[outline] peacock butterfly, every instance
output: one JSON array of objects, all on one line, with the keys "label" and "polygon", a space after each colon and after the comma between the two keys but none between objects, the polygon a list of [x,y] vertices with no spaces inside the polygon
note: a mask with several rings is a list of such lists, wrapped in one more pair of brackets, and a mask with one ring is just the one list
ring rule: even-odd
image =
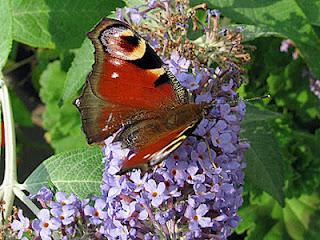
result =
[{"label": "peacock butterfly", "polygon": [[206,113],[212,104],[196,104],[190,100],[188,92],[177,80],[164,64],[160,58],[144,39],[126,23],[108,18],[103,18],[88,35],[95,48],[95,60],[92,71],[89,75],[79,98],[74,101],[82,117],[82,128],[86,135],[89,144],[101,142],[120,129],[113,141],[121,141],[123,146],[133,149],[136,153],[133,157],[125,160],[122,167],[122,171],[134,168],[143,168],[154,165],[160,162],[174,150],[179,147],[186,138],[190,135]]}]

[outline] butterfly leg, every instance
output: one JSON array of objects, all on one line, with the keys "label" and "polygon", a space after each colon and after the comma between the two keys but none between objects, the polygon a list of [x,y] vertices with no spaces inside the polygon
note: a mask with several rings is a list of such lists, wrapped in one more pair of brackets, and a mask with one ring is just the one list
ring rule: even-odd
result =
[{"label": "butterfly leg", "polygon": [[209,157],[210,161],[212,164],[213,168],[217,168],[216,164],[215,164],[211,153],[211,149],[208,141],[205,137],[197,135],[192,134],[189,136],[197,137],[195,138],[200,139],[204,141],[207,147]]},{"label": "butterfly leg", "polygon": [[215,169],[216,167],[217,169],[216,163],[215,165],[214,161],[212,157],[211,150],[209,143],[205,137],[202,137],[202,138],[206,144],[208,151],[208,153],[210,161]]}]

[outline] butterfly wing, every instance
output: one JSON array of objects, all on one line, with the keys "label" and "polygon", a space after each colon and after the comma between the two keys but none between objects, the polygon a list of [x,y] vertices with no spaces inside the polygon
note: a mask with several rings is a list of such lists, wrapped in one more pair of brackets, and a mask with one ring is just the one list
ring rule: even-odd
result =
[{"label": "butterfly wing", "polygon": [[117,135],[115,139],[117,141],[121,141],[128,147],[136,149],[136,154],[131,158],[124,161],[122,168],[123,171],[136,167],[145,168],[145,166],[152,166],[158,163],[162,160],[178,147],[180,146],[190,133],[192,133],[197,124],[202,118],[202,112],[206,105],[204,104],[185,104],[176,107],[170,110],[157,112],[158,114],[148,119],[140,121],[130,125]]},{"label": "butterfly wing", "polygon": [[95,49],[95,61],[93,69],[88,78],[82,94],[75,102],[82,116],[83,129],[87,137],[88,143],[100,142],[115,132],[121,127],[130,125],[134,122],[149,119],[151,114],[160,109],[170,109],[174,107],[188,102],[188,96],[187,92],[172,75],[166,69],[161,60],[145,40],[134,31],[131,27],[124,23],[113,19],[105,18],[88,34],[94,45]]},{"label": "butterfly wing", "polygon": [[140,148],[138,152],[132,158],[126,159],[123,163],[121,170],[124,172],[130,169],[135,168],[140,168],[144,169],[150,167],[148,166],[153,166],[159,163],[173,151],[179,147],[187,137],[194,129],[195,123],[191,123],[193,124],[186,125],[171,131],[167,131],[159,133],[157,137],[156,141],[151,141]]}]

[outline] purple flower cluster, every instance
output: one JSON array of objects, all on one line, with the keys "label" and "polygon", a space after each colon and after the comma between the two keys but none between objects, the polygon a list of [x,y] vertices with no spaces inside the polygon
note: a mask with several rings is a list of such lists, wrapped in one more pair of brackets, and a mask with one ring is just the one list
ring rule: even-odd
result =
[{"label": "purple flower cluster", "polygon": [[[107,202],[105,198],[93,197],[90,199],[81,200],[73,194],[68,195],[63,192],[58,192],[54,194],[48,188],[44,187],[35,195],[31,196],[31,198],[36,199],[43,207],[32,222],[22,214],[22,210],[19,210],[16,219],[13,220],[11,224],[11,229],[15,232],[18,239],[26,240],[31,238],[34,239],[51,240],[52,238],[65,240],[70,239],[81,239],[77,237],[87,237],[84,239],[102,239],[106,234],[105,227],[109,224],[113,226],[118,226],[113,228],[116,232],[111,233],[111,238],[119,236],[124,236],[126,228],[119,228],[121,225],[120,221],[106,222],[108,213],[107,210]],[[133,204],[129,204],[127,208],[123,203],[122,207],[123,211],[118,213],[119,216],[128,216],[134,211]],[[144,215],[143,210],[139,218],[143,219]]]},{"label": "purple flower cluster", "polygon": [[[161,164],[143,175],[140,170],[134,170],[124,175],[115,174],[120,168],[123,161],[131,152],[127,149],[122,149],[120,143],[112,143],[112,138],[107,139],[104,150],[105,160],[105,170],[103,178],[102,193],[106,200],[106,211],[104,229],[105,237],[112,239],[117,237],[122,239],[120,235],[114,235],[126,232],[129,239],[159,239],[164,236],[168,239],[182,237],[189,239],[226,239],[231,233],[231,229],[236,227],[239,220],[236,212],[242,203],[243,167],[242,159],[244,150],[249,146],[239,140],[240,122],[244,116],[245,106],[242,101],[233,106],[226,102],[226,98],[235,95],[230,90],[233,86],[227,88],[223,84],[219,92],[202,94],[205,101],[210,101],[215,98],[217,103],[208,116],[200,123],[195,132],[200,138],[207,141],[199,140],[194,137],[189,137],[182,146],[173,153]],[[170,61],[174,61],[176,74],[190,74],[183,70],[187,60],[180,61],[175,52]],[[207,81],[216,81],[208,75],[199,74]],[[217,97],[217,95],[225,95],[226,97]],[[213,71],[206,71],[208,74]]]},{"label": "purple flower cluster", "polygon": [[54,194],[47,187],[42,187],[37,194],[31,196],[32,199],[36,199],[43,207],[39,212],[36,219],[33,220],[31,224],[28,218],[24,217],[21,210],[19,210],[18,219],[14,220],[11,225],[12,230],[16,232],[18,239],[30,239],[25,237],[25,233],[28,233],[29,237],[33,236],[37,239],[48,240],[52,239],[52,236],[57,236],[65,240],[70,239],[66,236],[71,236],[76,232],[78,227],[77,224],[80,219],[84,222],[88,221],[88,214],[84,213],[89,200],[82,201],[73,194],[69,195],[63,192],[58,192]]}]

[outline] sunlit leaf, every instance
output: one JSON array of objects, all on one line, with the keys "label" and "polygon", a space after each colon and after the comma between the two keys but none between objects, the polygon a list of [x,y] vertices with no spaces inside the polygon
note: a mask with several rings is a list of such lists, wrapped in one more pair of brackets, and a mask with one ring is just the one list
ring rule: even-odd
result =
[{"label": "sunlit leaf", "polygon": [[83,43],[81,47],[75,52],[75,57],[72,63],[72,65],[67,74],[66,80],[64,86],[63,95],[62,100],[64,101],[69,99],[69,101],[71,97],[75,97],[76,93],[77,93],[84,83],[86,79],[89,72],[91,71],[94,60],[93,54],[94,50],[93,46],[90,40],[86,39]]},{"label": "sunlit leaf", "polygon": [[15,40],[36,47],[49,48],[53,48],[56,46],[60,48],[78,48],[86,37],[86,33],[103,17],[107,16],[118,6],[123,6],[123,2],[120,0],[113,1],[105,0],[93,0],[89,1],[83,0],[56,0],[52,1],[44,0],[12,0],[13,14],[13,20],[14,24],[13,29],[13,35]]},{"label": "sunlit leaf", "polygon": [[90,194],[99,195],[102,178],[102,171],[103,167],[102,160],[102,151],[98,148],[83,148],[55,155],[46,160],[41,164],[37,168],[26,180],[24,184],[27,190],[31,193],[35,193],[43,186],[48,186],[49,182],[53,184],[57,189],[59,191],[63,191],[69,193],[74,193],[81,198],[85,198]]}]

